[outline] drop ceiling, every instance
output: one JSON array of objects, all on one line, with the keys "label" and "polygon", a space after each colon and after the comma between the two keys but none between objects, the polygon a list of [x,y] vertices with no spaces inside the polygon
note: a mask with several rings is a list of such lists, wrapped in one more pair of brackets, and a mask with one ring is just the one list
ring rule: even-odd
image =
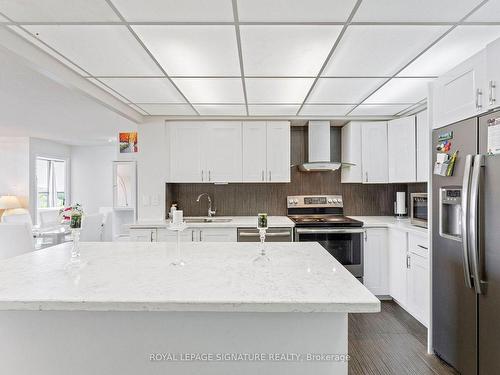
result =
[{"label": "drop ceiling", "polygon": [[0,5],[0,24],[17,33],[97,86],[113,95],[143,115],[183,117],[210,116],[288,117],[328,117],[332,118],[396,116],[425,102],[428,83],[500,36],[500,0],[256,0],[53,0],[35,1],[1,0]]}]

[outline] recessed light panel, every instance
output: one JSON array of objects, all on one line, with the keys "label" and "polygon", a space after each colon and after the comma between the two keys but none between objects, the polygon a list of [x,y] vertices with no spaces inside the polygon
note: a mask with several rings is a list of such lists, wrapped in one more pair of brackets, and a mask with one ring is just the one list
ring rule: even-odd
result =
[{"label": "recessed light panel", "polygon": [[409,107],[408,105],[394,105],[372,104],[362,104],[357,107],[351,112],[348,114],[351,116],[393,116],[400,112]]},{"label": "recessed light panel", "polygon": [[174,78],[173,80],[175,83],[191,103],[203,103],[207,104],[214,103],[243,103],[245,102],[243,93],[242,82],[240,78]]},{"label": "recessed light panel", "polygon": [[451,27],[449,26],[432,26],[370,25],[355,25],[349,27],[339,43],[322,76],[392,76]]},{"label": "recessed light panel", "polygon": [[252,104],[267,103],[294,104],[300,104],[304,99],[314,80],[313,78],[245,78],[248,102]]},{"label": "recessed light panel", "polygon": [[351,103],[356,104],[363,100],[367,95],[385,81],[387,79],[381,78],[320,78],[317,82],[307,101],[308,104],[312,103],[349,104]]},{"label": "recessed light panel", "polygon": [[353,20],[355,22],[457,22],[475,7],[481,3],[481,0],[363,0]]},{"label": "recessed light panel", "polygon": [[240,28],[244,70],[247,76],[257,75],[272,76],[316,76],[335,42],[341,30],[341,26],[313,26],[309,25],[289,26],[278,26],[274,25],[268,26],[250,26],[242,25]]},{"label": "recessed light panel", "polygon": [[276,0],[271,1],[267,0],[237,0],[240,21],[263,22],[345,22],[347,19],[355,4],[355,0]]},{"label": "recessed light panel", "polygon": [[138,106],[151,115],[176,116],[193,116],[197,114],[189,104],[139,104]]},{"label": "recessed light panel", "polygon": [[200,105],[195,105],[196,110],[202,115],[211,116],[211,115],[215,116],[219,115],[224,116],[246,116],[246,105],[210,105],[202,104]]},{"label": "recessed light panel", "polygon": [[167,78],[101,78],[100,80],[127,98],[134,103],[181,103],[185,102],[182,96],[171,83]]},{"label": "recessed light panel", "polygon": [[355,105],[329,105],[309,104],[305,104],[298,115],[304,116],[306,115],[319,116],[345,116]]},{"label": "recessed light panel", "polygon": [[73,62],[95,76],[121,76],[132,75],[146,76],[162,74],[160,70],[125,26],[107,25],[32,25],[26,27],[30,32],[49,45]]},{"label": "recessed light panel", "polygon": [[114,4],[127,21],[136,22],[183,22],[187,21],[191,22],[216,21],[229,22],[233,21],[232,0],[150,0],[146,1],[128,0],[113,0]]},{"label": "recessed light panel", "polygon": [[180,25],[172,26],[159,25],[155,26],[132,26],[138,35],[169,75],[196,76],[211,76],[240,75],[240,69],[236,38],[235,27],[230,25],[192,26]]},{"label": "recessed light panel", "polygon": [[262,104],[264,105],[249,105],[249,114],[257,116],[295,116],[300,106],[299,104],[293,105],[268,105]]},{"label": "recessed light panel", "polygon": [[105,0],[41,0],[37,1],[3,0],[0,3],[0,12],[17,22],[99,22],[120,21],[120,20]]},{"label": "recessed light panel", "polygon": [[418,76],[441,75],[481,50],[489,43],[500,37],[500,26],[459,26],[453,30],[400,73],[401,76]]},{"label": "recessed light panel", "polygon": [[387,103],[392,104],[400,103],[405,104],[411,104],[419,102],[427,98],[428,94],[428,83],[434,79],[422,78],[395,78],[392,79],[378,90],[365,101],[362,103],[367,104]]}]

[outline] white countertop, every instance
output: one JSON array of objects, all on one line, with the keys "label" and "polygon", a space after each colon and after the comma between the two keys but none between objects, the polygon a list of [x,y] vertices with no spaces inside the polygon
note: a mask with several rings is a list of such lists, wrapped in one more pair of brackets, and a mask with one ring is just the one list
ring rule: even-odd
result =
[{"label": "white countertop", "polygon": [[397,219],[392,216],[349,216],[350,218],[364,222],[364,228],[374,228],[381,227],[399,229],[412,232],[428,235],[428,229],[410,224],[410,219]]},{"label": "white countertop", "polygon": [[109,311],[214,311],[249,312],[380,312],[380,301],[317,243],[308,242],[296,243],[267,243],[270,262],[265,266],[258,266],[252,263],[258,252],[258,243],[182,243],[183,259],[187,262],[184,267],[171,266],[175,252],[175,244],[163,243],[143,243],[104,242],[100,243],[81,243],[81,259],[86,265],[70,272],[64,269],[69,260],[71,244],[67,243],[0,261],[0,310],[66,310]]},{"label": "white countertop", "polygon": [[[257,227],[257,216],[216,216],[215,219],[225,219],[229,218],[232,220],[228,222],[188,223],[188,227],[198,228],[203,227],[213,227],[236,228],[240,227],[244,228]],[[294,223],[287,216],[268,216],[268,227],[294,227]],[[152,221],[139,221],[128,226],[131,228],[162,228],[168,226],[167,220],[159,221],[150,220]]]}]

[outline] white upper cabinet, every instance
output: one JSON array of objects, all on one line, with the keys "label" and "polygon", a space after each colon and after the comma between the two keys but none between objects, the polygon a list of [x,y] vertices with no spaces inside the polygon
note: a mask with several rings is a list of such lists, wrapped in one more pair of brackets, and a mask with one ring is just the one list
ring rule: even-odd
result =
[{"label": "white upper cabinet", "polygon": [[289,121],[263,122],[249,122],[211,121],[209,122],[171,122],[167,123],[170,136],[170,177],[167,182],[188,183],[262,182],[290,182],[290,125]]},{"label": "white upper cabinet", "polygon": [[491,109],[495,108],[499,106],[499,101],[498,96],[500,81],[500,68],[499,64],[500,58],[500,38],[487,46],[486,51],[486,58],[487,64],[486,70],[487,90],[485,100],[487,109]]},{"label": "white upper cabinet", "polygon": [[352,121],[345,125],[341,130],[341,160],[344,165],[341,169],[341,179],[342,183],[363,183],[362,172],[362,158],[361,135],[362,122],[356,122]]},{"label": "white upper cabinet", "polygon": [[389,121],[387,126],[388,138],[388,171],[390,183],[403,183],[416,181],[416,139],[415,116],[410,116]]},{"label": "white upper cabinet", "polygon": [[387,142],[387,122],[374,122],[370,123],[363,123],[361,135],[362,155],[362,174],[364,183],[388,183],[388,165]]},{"label": "white upper cabinet", "polygon": [[204,136],[205,124],[198,122],[178,122],[169,124],[170,128],[171,174],[169,182],[203,182],[209,177],[205,173],[205,142],[206,140]]},{"label": "white upper cabinet", "polygon": [[267,177],[267,146],[266,142],[267,136],[267,125],[265,121],[256,121],[254,122],[243,122],[242,132],[243,134],[243,153],[242,157],[243,169],[243,182],[265,182]]},{"label": "white upper cabinet", "polygon": [[273,122],[268,122],[267,127],[267,182],[290,182],[290,154],[291,150],[290,133],[290,123],[287,121],[277,121]]},{"label": "white upper cabinet", "polygon": [[211,122],[206,129],[205,147],[206,167],[208,182],[242,182],[242,127],[241,122]]},{"label": "white upper cabinet", "polygon": [[484,50],[466,60],[447,73],[441,76],[434,82],[433,103],[433,121],[432,128],[435,129],[476,115],[486,110],[487,102],[486,63],[486,51]]},{"label": "white upper cabinet", "polygon": [[427,110],[421,112],[416,115],[416,156],[417,172],[416,174],[417,182],[428,182],[429,168],[430,141],[429,137],[428,114]]}]

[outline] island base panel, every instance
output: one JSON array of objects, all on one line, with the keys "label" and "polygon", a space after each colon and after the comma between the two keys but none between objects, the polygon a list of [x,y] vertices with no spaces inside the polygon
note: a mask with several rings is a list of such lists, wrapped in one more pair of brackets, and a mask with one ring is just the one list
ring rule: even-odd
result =
[{"label": "island base panel", "polygon": [[[118,374],[122,375],[153,374],[186,375],[190,374],[209,375],[234,374],[243,375],[268,374],[277,375],[284,374],[347,375],[347,361],[336,358],[325,358],[318,360],[322,354],[347,355],[347,313],[256,313],[148,312],[42,311],[0,311],[0,373],[22,375],[42,374],[59,375]],[[223,353],[236,353],[247,355],[262,353],[260,360],[238,361],[196,360],[171,361],[173,354],[179,360],[181,354],[193,355],[197,353],[215,357]],[[308,360],[307,355],[316,354],[316,361]],[[295,360],[294,354],[301,354],[300,360]]]}]

